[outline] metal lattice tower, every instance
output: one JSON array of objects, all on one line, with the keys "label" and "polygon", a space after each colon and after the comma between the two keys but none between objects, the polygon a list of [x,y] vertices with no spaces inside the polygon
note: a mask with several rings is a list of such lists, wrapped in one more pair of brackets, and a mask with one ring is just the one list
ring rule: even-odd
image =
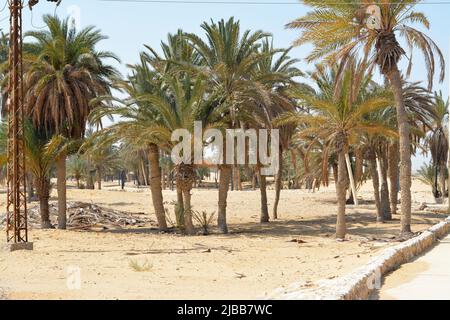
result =
[{"label": "metal lattice tower", "polygon": [[9,69],[8,129],[7,168],[7,242],[18,243],[28,242],[27,221],[26,190],[26,176],[24,146],[24,117],[23,94],[23,75],[22,52],[22,11],[23,5],[21,0],[8,0],[10,12],[10,32]]}]

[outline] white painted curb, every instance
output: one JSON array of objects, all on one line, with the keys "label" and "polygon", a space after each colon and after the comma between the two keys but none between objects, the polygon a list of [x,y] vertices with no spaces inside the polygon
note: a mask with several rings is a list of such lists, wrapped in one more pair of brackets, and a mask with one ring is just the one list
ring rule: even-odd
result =
[{"label": "white painted curb", "polygon": [[380,286],[382,276],[427,250],[434,245],[437,240],[450,232],[450,217],[444,221],[428,229],[418,236],[395,246],[386,249],[379,255],[375,257],[365,265],[359,268],[347,275],[334,280],[323,280],[318,282],[316,287],[307,289],[300,289],[300,284],[293,284],[290,288],[284,289],[276,289],[267,299],[294,300],[349,300],[368,299],[373,290]]}]

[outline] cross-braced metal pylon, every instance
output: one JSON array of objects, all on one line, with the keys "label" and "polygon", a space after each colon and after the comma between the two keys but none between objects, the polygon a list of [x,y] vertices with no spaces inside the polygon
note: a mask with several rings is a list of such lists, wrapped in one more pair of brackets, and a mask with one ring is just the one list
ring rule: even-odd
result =
[{"label": "cross-braced metal pylon", "polygon": [[23,5],[21,0],[8,0],[10,12],[10,38],[9,61],[8,116],[8,136],[7,159],[7,242],[17,243],[28,242],[26,192],[26,176],[24,146],[24,118],[23,95],[23,75],[22,52],[22,9]]}]

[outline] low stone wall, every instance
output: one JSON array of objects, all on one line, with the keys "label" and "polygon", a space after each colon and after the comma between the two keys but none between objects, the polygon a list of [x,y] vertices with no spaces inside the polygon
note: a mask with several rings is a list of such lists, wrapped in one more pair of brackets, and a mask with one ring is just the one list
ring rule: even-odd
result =
[{"label": "low stone wall", "polygon": [[299,289],[300,284],[293,284],[289,289],[277,289],[268,299],[301,300],[349,300],[368,299],[373,290],[380,287],[382,276],[393,270],[402,264],[406,263],[416,256],[422,253],[434,245],[436,241],[446,235],[450,230],[450,217],[444,221],[428,229],[418,236],[395,246],[384,250],[365,265],[345,276],[336,279],[319,281],[314,288]]}]

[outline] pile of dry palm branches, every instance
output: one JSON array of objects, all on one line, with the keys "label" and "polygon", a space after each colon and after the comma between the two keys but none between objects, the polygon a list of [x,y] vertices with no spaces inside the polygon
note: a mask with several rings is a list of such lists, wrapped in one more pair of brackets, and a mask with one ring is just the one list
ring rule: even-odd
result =
[{"label": "pile of dry palm branches", "polygon": [[[72,229],[79,229],[83,230],[90,229],[110,229],[130,227],[140,227],[147,226],[153,222],[149,217],[143,216],[143,214],[130,213],[98,206],[94,204],[81,202],[69,202],[67,206],[68,219],[67,222],[68,227]],[[28,222],[31,227],[36,228],[40,226],[40,213],[38,207],[33,207],[28,210]],[[57,224],[57,213],[58,211],[57,204],[50,204],[50,218],[53,225]],[[0,224],[3,225],[6,223],[6,215],[0,215]]]}]

